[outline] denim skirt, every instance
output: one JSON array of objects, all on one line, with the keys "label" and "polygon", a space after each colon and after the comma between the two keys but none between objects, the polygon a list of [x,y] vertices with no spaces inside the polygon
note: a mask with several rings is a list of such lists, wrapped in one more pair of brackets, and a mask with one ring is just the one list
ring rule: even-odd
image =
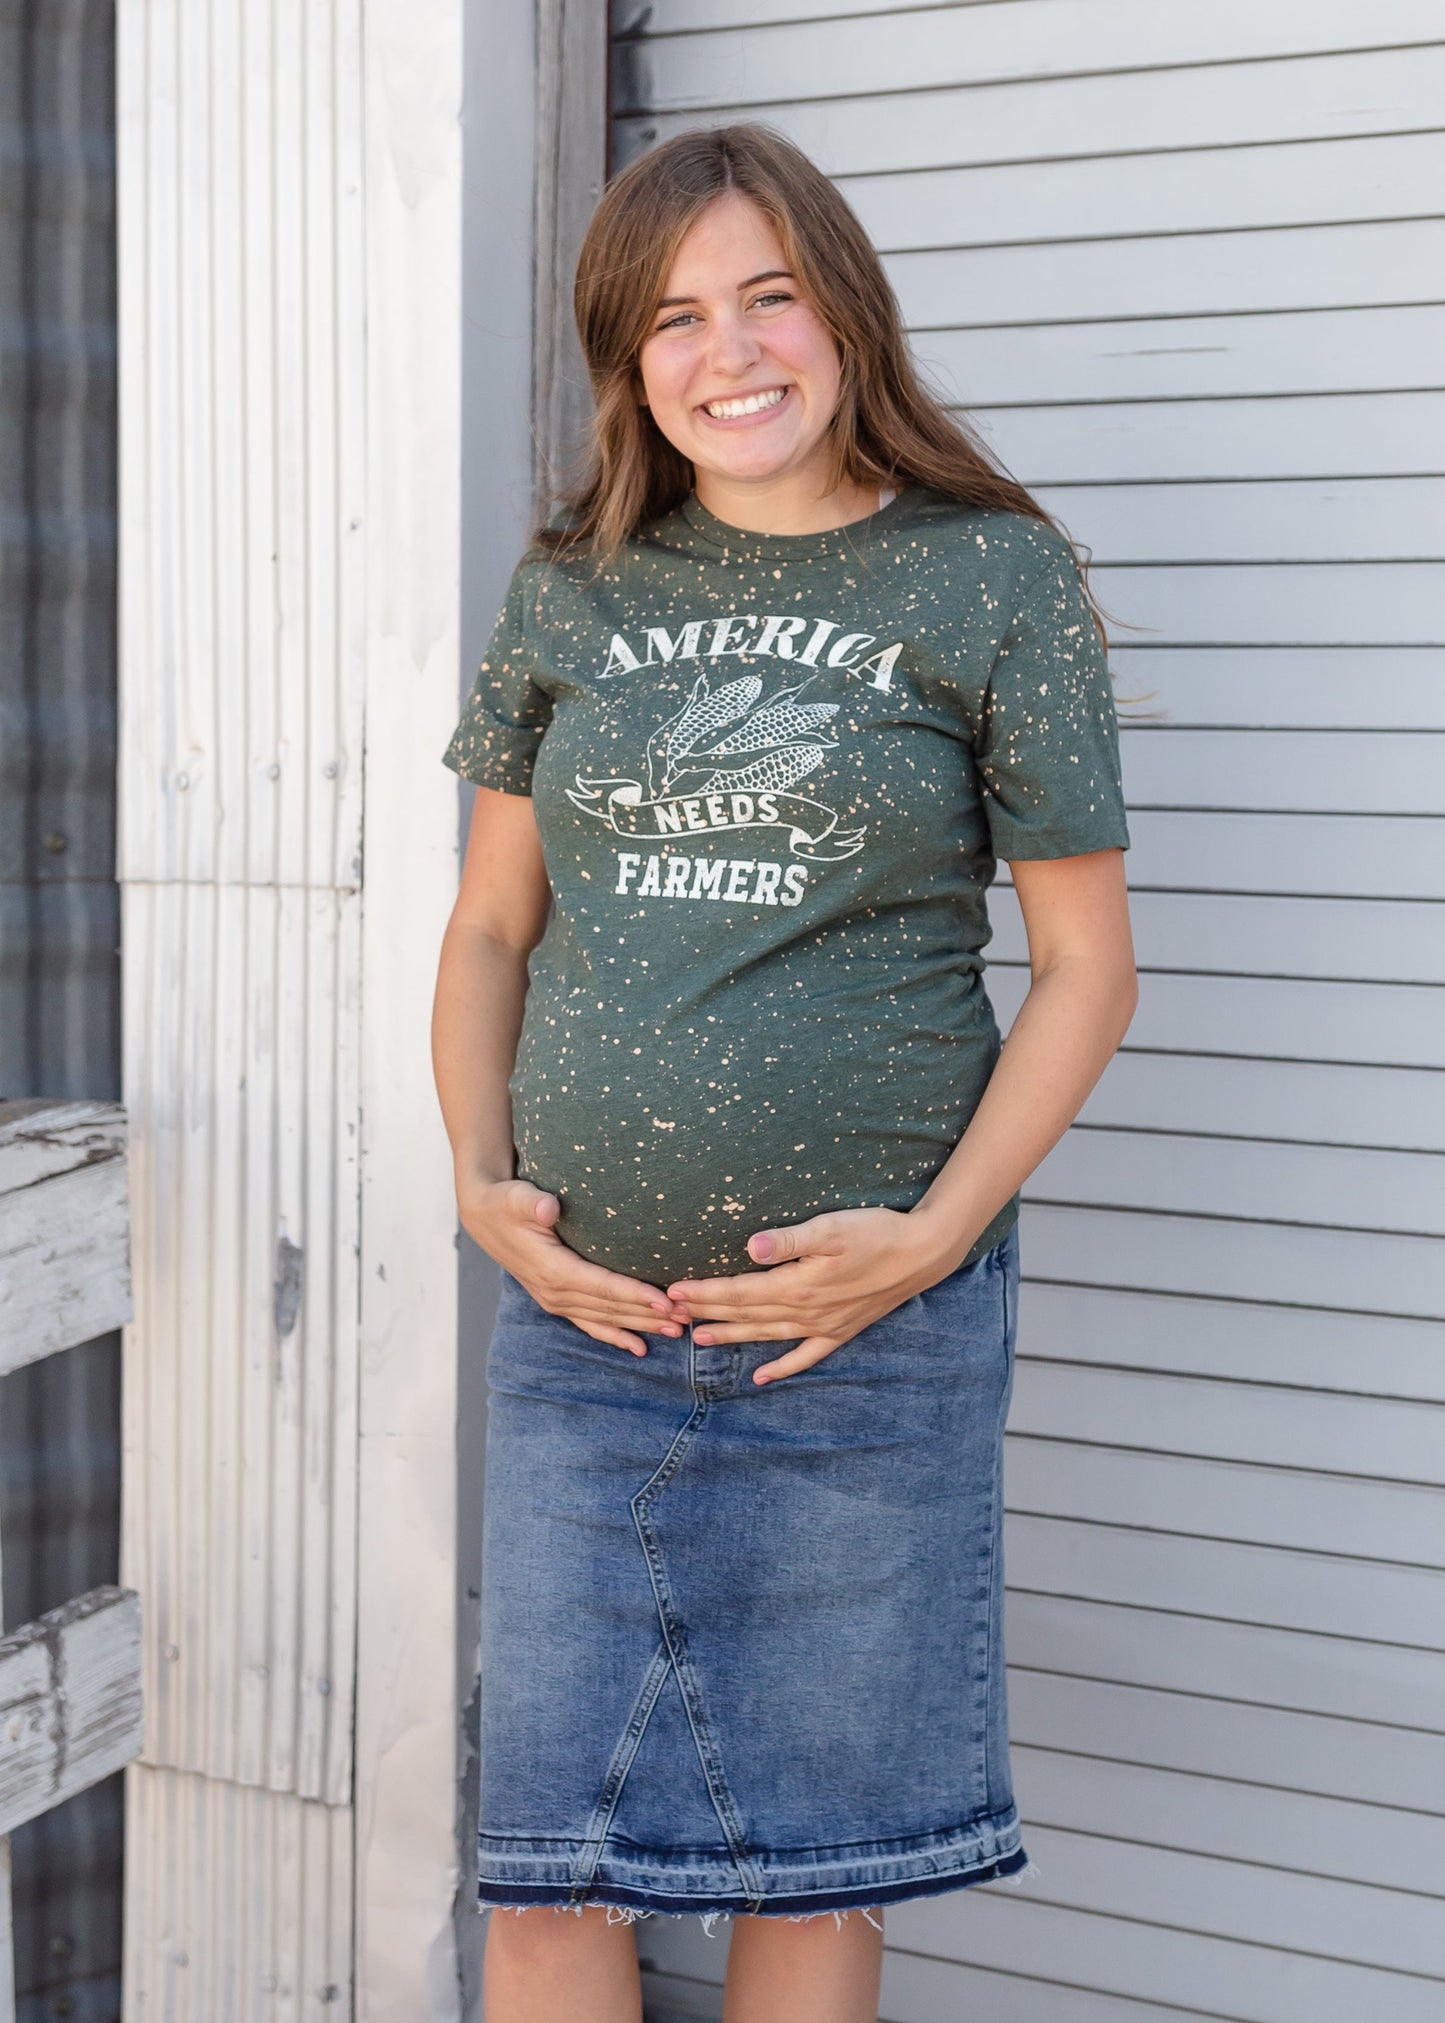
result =
[{"label": "denim skirt", "polygon": [[549,1313],[505,1270],[489,1353],[482,1589],[478,1901],[483,1905],[617,1906],[620,1914],[743,1913],[797,1917],[885,1904],[1014,1874],[1028,1865],[1011,1783],[1003,1648],[1002,1443],[1013,1380],[1018,1280],[1018,1222],[993,1249],[880,1318],[812,1368],[756,1387],[751,1372],[786,1350],[780,1340],[713,1344],[649,1333],[640,1359]]}]

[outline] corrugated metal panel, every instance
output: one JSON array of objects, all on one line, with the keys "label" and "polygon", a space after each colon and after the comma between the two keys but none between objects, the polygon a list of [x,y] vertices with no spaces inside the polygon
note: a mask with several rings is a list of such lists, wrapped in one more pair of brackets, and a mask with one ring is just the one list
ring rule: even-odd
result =
[{"label": "corrugated metal panel", "polygon": [[137,1761],[125,1771],[134,1890],[145,1898],[146,1916],[128,1918],[125,1963],[127,2011],[161,2023],[222,2023],[222,2019],[266,2019],[266,2023],[332,2023],[352,2015],[352,1811],[210,1780]]},{"label": "corrugated metal panel", "polygon": [[[125,0],[119,18],[121,449],[120,868],[126,953],[124,1091],[130,1120],[135,1318],[125,1331],[122,1579],[142,1595],[147,1742],[132,1781],[131,1857],[146,1869],[126,1895],[127,2014],[185,2017],[349,2015],[349,1892],[356,1636],[360,1158],[360,797],[365,646],[361,26],[360,0],[297,9]],[[175,1951],[195,1953],[200,1972],[176,1972]]]},{"label": "corrugated metal panel", "polygon": [[[119,1089],[119,913],[115,874],[115,332],[113,26],[110,0],[9,0],[0,10],[0,1094],[114,1098]],[[118,1575],[120,1336],[111,1334],[10,1375],[0,1386],[0,1532],[4,1545],[4,1622],[12,1628]],[[123,1788],[116,1775],[13,1834],[17,2012],[24,2023],[61,2014],[103,2020],[119,2011]]]},{"label": "corrugated metal panel", "polygon": [[123,1579],[143,1597],[147,1761],[339,1805],[350,1802],[354,1689],[357,1257],[358,1243],[358,895],[306,889],[131,881],[124,888],[128,978],[127,1056],[135,1316],[126,1331]]},{"label": "corrugated metal panel", "polygon": [[[1008,1437],[1010,1706],[1025,1837],[1041,1876],[889,1909],[883,2015],[908,2023],[979,2013],[1006,2023],[1104,2023],[1118,2014],[1333,2023],[1376,2003],[1423,2023],[1445,2004],[1445,1552],[1438,1518],[1445,1394],[1439,901],[1445,896],[1439,767],[1442,433],[1438,105],[1445,72],[1438,8],[1404,0],[1373,10],[1238,0],[1202,11],[1129,0],[1035,0],[851,14],[807,0],[664,0],[616,13],[617,162],[681,128],[757,116],[788,131],[836,178],[882,250],[923,364],[1093,556],[1123,698],[1156,692],[1123,734],[1141,1006],[1123,1050],[1025,1192],[1019,1381]],[[657,1998],[714,2015],[725,1948],[661,1919],[639,1930]],[[991,989],[1005,1027],[1028,987],[1024,926],[1007,879],[994,893]]]}]

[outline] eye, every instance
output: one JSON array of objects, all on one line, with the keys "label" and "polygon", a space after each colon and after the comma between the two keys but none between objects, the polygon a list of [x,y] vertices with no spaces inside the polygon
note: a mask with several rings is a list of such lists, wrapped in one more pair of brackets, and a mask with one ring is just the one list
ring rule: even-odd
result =
[{"label": "eye", "polygon": [[[753,299],[752,306],[770,302],[788,302],[794,299],[788,291],[766,291]],[[690,318],[695,316],[695,312],[683,311],[656,326],[655,335],[679,325]]]}]

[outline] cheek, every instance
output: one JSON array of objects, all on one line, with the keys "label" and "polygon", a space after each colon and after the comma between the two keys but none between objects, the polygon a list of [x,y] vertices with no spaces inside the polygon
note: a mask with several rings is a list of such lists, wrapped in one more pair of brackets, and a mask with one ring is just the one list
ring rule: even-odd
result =
[{"label": "cheek", "polygon": [[781,341],[776,348],[779,358],[801,377],[806,378],[815,395],[836,392],[841,380],[841,369],[831,337],[824,326],[811,317],[807,322],[799,322],[780,335]]},{"label": "cheek", "polygon": [[658,350],[646,359],[645,371],[640,365],[638,374],[644,396],[654,409],[675,407],[682,398],[687,369],[685,361]]}]

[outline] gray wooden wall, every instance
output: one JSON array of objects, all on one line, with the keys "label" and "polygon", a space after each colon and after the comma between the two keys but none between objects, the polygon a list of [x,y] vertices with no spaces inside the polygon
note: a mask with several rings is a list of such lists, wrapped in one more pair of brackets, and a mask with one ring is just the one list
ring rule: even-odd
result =
[{"label": "gray wooden wall", "polygon": [[[1085,549],[1115,630],[1114,666],[1123,707],[1130,873],[1143,999],[1128,1040],[1074,1127],[1024,1190],[1020,1355],[1008,1443],[1010,1714],[1026,1844],[1042,1873],[888,1911],[883,2015],[896,2023],[1115,2023],[1119,2017],[1344,2023],[1377,2006],[1402,2023],[1445,2016],[1445,971],[1443,583],[1445,430],[1442,191],[1445,19],[1434,0],[1217,0],[1208,9],[1140,0],[1011,0],[933,7],[798,0],[643,0],[614,9],[614,166],[684,126],[758,117],[785,129],[836,178],[882,250],[923,363]],[[661,1918],[637,1927],[656,2010],[715,2016],[726,1940]],[[1027,987],[1023,928],[1005,877],[994,896],[991,992],[1006,1027]]]}]

